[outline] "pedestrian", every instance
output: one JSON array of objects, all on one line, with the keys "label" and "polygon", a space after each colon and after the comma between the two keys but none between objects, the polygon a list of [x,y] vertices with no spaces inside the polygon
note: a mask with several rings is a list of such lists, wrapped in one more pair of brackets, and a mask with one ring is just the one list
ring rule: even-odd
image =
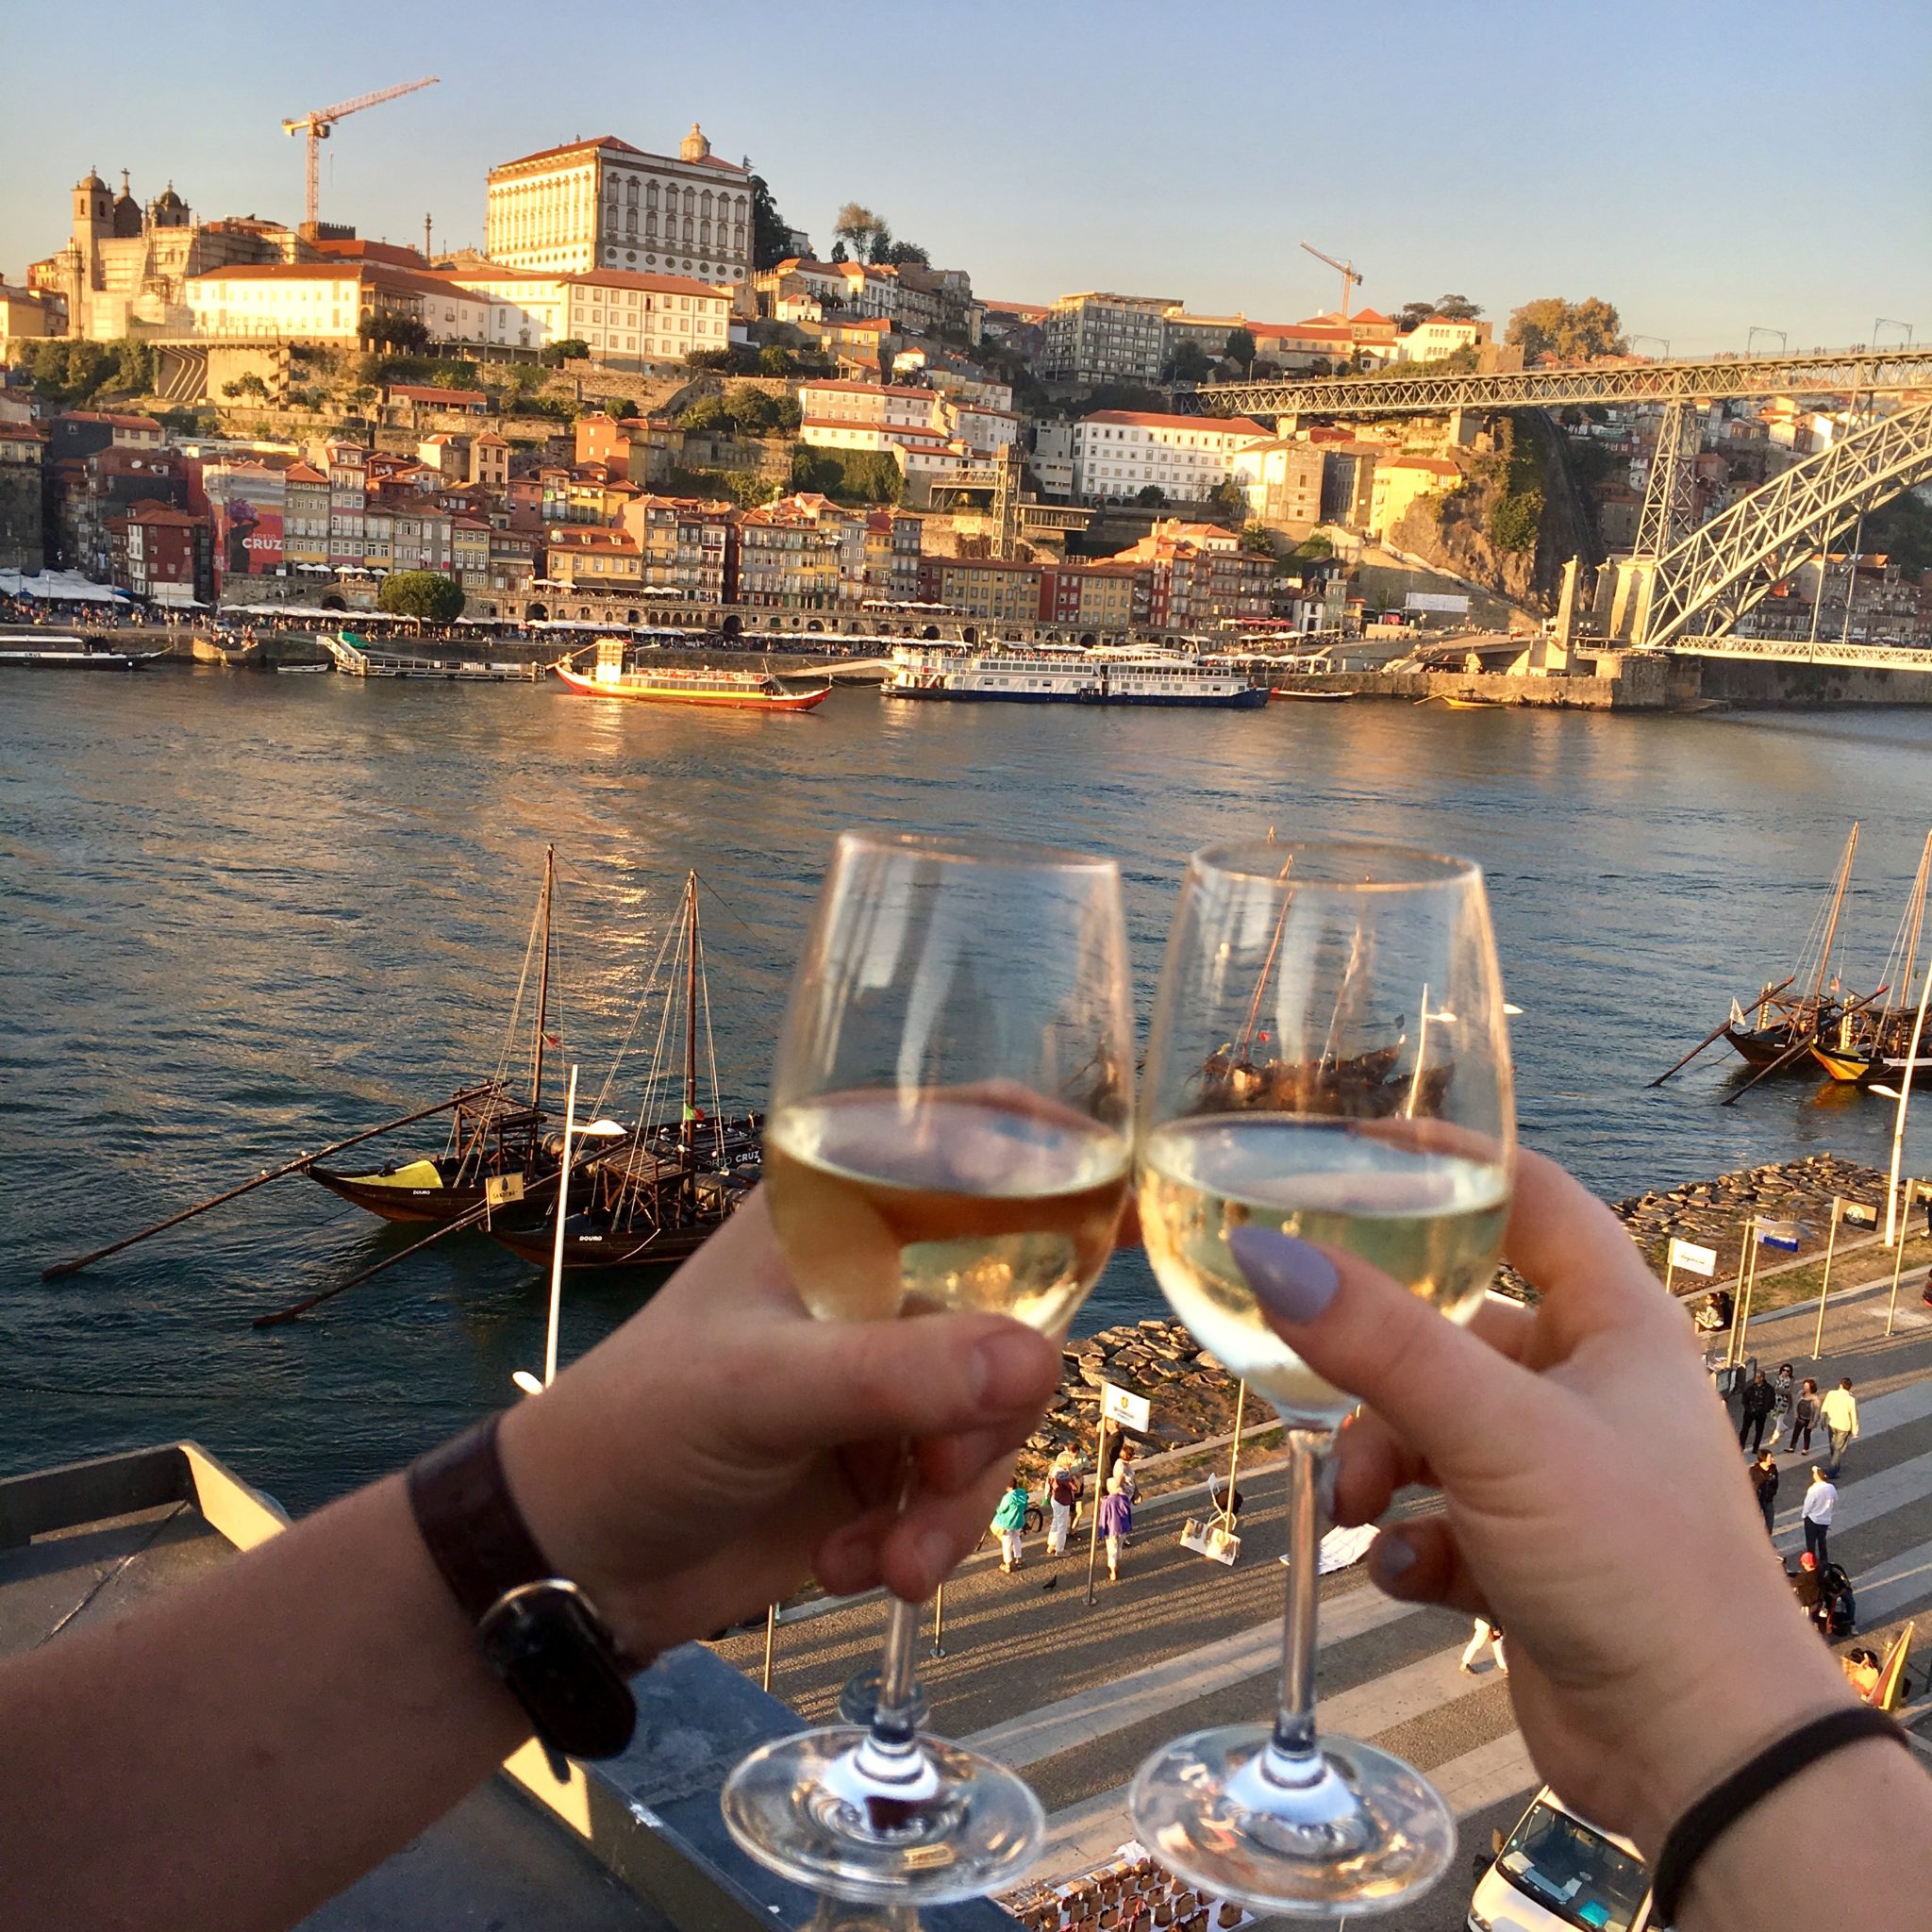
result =
[{"label": "pedestrian", "polygon": [[1775,1498],[1779,1484],[1779,1473],[1775,1462],[1774,1446],[1761,1448],[1750,1473],[1751,1479],[1757,1503],[1763,1516],[1767,1534],[1774,1533]]},{"label": "pedestrian", "polygon": [[1835,1477],[1846,1447],[1859,1433],[1857,1405],[1852,1393],[1852,1379],[1847,1376],[1840,1379],[1839,1386],[1824,1396],[1820,1406],[1821,1417],[1827,1430],[1829,1444],[1826,1464],[1827,1472]]},{"label": "pedestrian", "polygon": [[1807,1554],[1814,1557],[1821,1571],[1828,1561],[1827,1538],[1838,1495],[1836,1486],[1823,1468],[1814,1465],[1811,1471],[1812,1482],[1806,1491],[1801,1510]]},{"label": "pedestrian", "polygon": [[1755,1369],[1740,1396],[1740,1443],[1747,1450],[1754,1451],[1761,1447],[1765,1430],[1774,1405],[1775,1391],[1762,1370]]},{"label": "pedestrian", "polygon": [[1132,1503],[1126,1491],[1123,1475],[1118,1471],[1108,1479],[1107,1491],[1098,1507],[1098,1528],[1105,1541],[1109,1581],[1118,1581],[1118,1562],[1121,1546],[1132,1530]]},{"label": "pedestrian", "polygon": [[[1124,1493],[1129,1506],[1130,1519],[1132,1507],[1138,1505],[1140,1493],[1134,1464],[1135,1447],[1131,1441],[1124,1438],[1121,1441],[1114,1473],[1120,1477]],[[1124,1543],[1131,1544],[1131,1520],[1128,1533],[1124,1539]]]},{"label": "pedestrian", "polygon": [[1819,1559],[1808,1548],[1800,1557],[1798,1571],[1786,1573],[1799,1607],[1808,1622],[1823,1632],[1828,1628],[1829,1612],[1824,1601]]},{"label": "pedestrian", "polygon": [[1774,1404],[1769,1433],[1774,1449],[1780,1437],[1787,1428],[1794,1399],[1795,1380],[1791,1363],[1781,1364],[1774,1380]]},{"label": "pedestrian", "polygon": [[1474,1674],[1474,1663],[1487,1644],[1498,1673],[1506,1676],[1509,1674],[1504,1648],[1505,1631],[1500,1624],[1480,1615],[1474,1619],[1473,1633],[1458,1663],[1460,1674]]},{"label": "pedestrian", "polygon": [[1084,1487],[1079,1472],[1078,1457],[1068,1449],[1057,1458],[1047,1477],[1044,1499],[1051,1513],[1046,1553],[1053,1557],[1062,1555],[1076,1516]]},{"label": "pedestrian", "polygon": [[1793,1405],[1787,1450],[1790,1453],[1809,1453],[1812,1432],[1818,1422],[1820,1406],[1816,1380],[1807,1377],[1804,1379]]},{"label": "pedestrian", "polygon": [[991,1527],[999,1535],[1003,1553],[1002,1573],[1008,1574],[1022,1565],[1024,1555],[1024,1533],[1028,1499],[1027,1491],[1016,1471],[992,1517]]},{"label": "pedestrian", "polygon": [[1707,1294],[1693,1315],[1693,1325],[1700,1335],[1713,1337],[1723,1332],[1728,1326],[1728,1317],[1724,1311],[1717,1293],[1713,1291]]}]

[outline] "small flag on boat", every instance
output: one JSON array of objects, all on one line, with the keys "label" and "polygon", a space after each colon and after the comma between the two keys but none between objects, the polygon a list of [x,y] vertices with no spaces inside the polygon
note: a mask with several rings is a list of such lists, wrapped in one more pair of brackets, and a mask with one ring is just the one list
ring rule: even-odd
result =
[{"label": "small flag on boat", "polygon": [[683,1106],[681,1118],[684,1124],[701,1124],[706,1118],[703,1109],[687,1103]]},{"label": "small flag on boat", "polygon": [[561,1033],[545,1033],[543,1037],[546,1044],[552,1048],[560,1048],[563,1042]]},{"label": "small flag on boat", "polygon": [[491,1208],[522,1201],[525,1196],[524,1174],[520,1172],[486,1177],[485,1191],[486,1204]]}]

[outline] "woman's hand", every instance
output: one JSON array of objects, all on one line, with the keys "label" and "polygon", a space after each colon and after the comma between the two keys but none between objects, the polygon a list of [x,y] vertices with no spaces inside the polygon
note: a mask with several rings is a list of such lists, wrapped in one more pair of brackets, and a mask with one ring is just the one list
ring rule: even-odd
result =
[{"label": "woman's hand", "polygon": [[[508,1474],[539,1543],[562,1573],[580,1583],[634,1654],[663,1648],[758,1613],[811,1576],[839,1593],[884,1584],[909,1601],[926,1596],[983,1533],[1006,1474],[1058,1383],[1058,1346],[1018,1322],[993,1315],[937,1314],[869,1323],[817,1323],[806,1312],[788,1276],[758,1192],[622,1329],[506,1417],[501,1438]],[[915,1452],[919,1487],[902,1519],[895,1507],[907,1439]]]},{"label": "woman's hand", "polygon": [[1649,1854],[1683,1808],[1769,1737],[1848,1697],[1837,1661],[1804,1623],[1763,1531],[1725,1416],[1686,1336],[1683,1320],[1611,1213],[1552,1162],[1524,1154],[1505,1252],[1544,1297],[1537,1307],[1487,1307],[1466,1331],[1364,1261],[1261,1230],[1243,1232],[1238,1254],[1274,1325],[1319,1372],[1370,1405],[1341,1434],[1336,1515],[1345,1524],[1374,1520],[1406,1483],[1440,1484],[1446,1511],[1385,1530],[1370,1555],[1373,1575],[1391,1595],[1491,1616],[1508,1631],[1511,1702],[1540,1771],[1567,1799],[1603,1824],[1630,1833]]}]

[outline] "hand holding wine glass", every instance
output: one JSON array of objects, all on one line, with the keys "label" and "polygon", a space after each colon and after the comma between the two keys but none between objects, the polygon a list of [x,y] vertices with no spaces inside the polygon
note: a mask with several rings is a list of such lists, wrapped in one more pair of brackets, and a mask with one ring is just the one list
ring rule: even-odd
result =
[{"label": "hand holding wine glass", "polygon": [[[1008,1314],[1047,1334],[1060,1335],[1107,1260],[1126,1191],[1130,1156],[1132,1019],[1118,867],[1111,861],[1031,846],[846,835],[840,840],[794,987],[766,1132],[766,1172],[774,1227],[804,1303],[823,1322],[858,1325],[962,1308]],[[795,1881],[838,1896],[899,1905],[974,1897],[1017,1875],[1039,1843],[1044,1815],[1025,1784],[1000,1765],[920,1733],[912,1660],[918,1607],[893,1598],[878,1678],[849,1686],[844,1707],[869,1719],[775,1741],[744,1760],[722,1798],[727,1826],[747,1852]]]}]

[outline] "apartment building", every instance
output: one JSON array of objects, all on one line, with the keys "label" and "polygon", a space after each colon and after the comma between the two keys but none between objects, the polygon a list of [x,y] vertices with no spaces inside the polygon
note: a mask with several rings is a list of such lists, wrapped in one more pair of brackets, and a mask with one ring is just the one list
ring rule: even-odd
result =
[{"label": "apartment building", "polygon": [[1158,383],[1168,351],[1166,326],[1167,313],[1181,307],[1176,298],[1132,296],[1097,291],[1059,296],[1049,308],[1043,322],[1040,369],[1042,381],[1096,385],[1108,382]]},{"label": "apartment building", "polygon": [[1249,419],[1183,416],[1108,409],[1077,421],[1074,428],[1074,493],[1085,502],[1131,501],[1151,485],[1172,502],[1201,502],[1234,475],[1238,452],[1271,437],[1268,430]]}]

